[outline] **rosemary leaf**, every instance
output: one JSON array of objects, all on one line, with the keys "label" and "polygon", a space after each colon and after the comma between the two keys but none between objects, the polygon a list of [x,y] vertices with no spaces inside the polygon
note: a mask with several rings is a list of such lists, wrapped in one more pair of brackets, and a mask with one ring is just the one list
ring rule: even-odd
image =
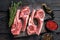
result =
[{"label": "rosemary leaf", "polygon": [[21,1],[17,3],[12,3],[9,11],[10,11],[10,15],[8,16],[10,16],[9,21],[9,26],[10,28],[14,20],[16,14],[17,8],[21,5]]}]

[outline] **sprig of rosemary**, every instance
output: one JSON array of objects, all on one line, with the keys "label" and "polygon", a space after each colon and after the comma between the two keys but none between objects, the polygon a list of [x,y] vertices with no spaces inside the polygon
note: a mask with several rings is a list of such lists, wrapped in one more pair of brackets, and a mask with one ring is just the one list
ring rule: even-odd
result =
[{"label": "sprig of rosemary", "polygon": [[16,13],[17,9],[21,4],[23,2],[19,1],[21,2],[13,3],[13,1],[9,10],[10,14],[9,17],[10,15],[9,22],[9,26],[10,28],[14,20]]}]

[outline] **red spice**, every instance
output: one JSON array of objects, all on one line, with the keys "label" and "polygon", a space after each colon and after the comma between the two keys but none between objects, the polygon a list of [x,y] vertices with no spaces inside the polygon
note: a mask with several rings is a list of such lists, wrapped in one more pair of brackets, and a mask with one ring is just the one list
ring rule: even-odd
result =
[{"label": "red spice", "polygon": [[46,26],[48,29],[53,31],[57,29],[58,27],[57,23],[55,21],[49,20],[48,20],[46,24]]}]

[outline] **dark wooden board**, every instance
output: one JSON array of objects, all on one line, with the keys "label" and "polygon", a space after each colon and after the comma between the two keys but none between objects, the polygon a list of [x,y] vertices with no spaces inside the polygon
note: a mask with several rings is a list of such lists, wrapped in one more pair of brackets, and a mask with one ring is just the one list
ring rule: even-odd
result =
[{"label": "dark wooden board", "polygon": [[[17,2],[20,1],[20,0],[0,0],[0,40],[39,40],[37,36],[33,36],[20,38],[16,38],[10,37],[13,35],[10,35],[10,30],[8,26],[8,13],[9,15],[8,11],[11,1]],[[55,18],[54,21],[56,21],[59,27],[57,31],[58,32],[60,32],[60,0],[21,0],[22,1],[24,2],[22,3],[28,3],[33,4],[37,2],[38,3],[45,3],[53,10]],[[54,38],[54,40],[60,40],[60,37],[59,39],[60,35],[55,35]]]}]

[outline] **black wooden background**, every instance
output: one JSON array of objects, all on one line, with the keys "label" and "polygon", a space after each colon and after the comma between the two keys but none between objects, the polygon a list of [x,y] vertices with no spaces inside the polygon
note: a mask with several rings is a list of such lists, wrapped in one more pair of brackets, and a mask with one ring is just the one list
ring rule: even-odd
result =
[{"label": "black wooden background", "polygon": [[[19,38],[13,38],[13,37],[10,32],[10,28],[8,26],[8,21],[9,17],[8,16],[9,14],[8,9],[11,3],[11,1],[17,2],[20,1],[20,0],[0,0],[0,40],[38,40],[40,39],[36,36],[32,36]],[[37,2],[38,3],[45,3],[53,10],[55,18],[55,19],[53,20],[57,22],[59,27],[57,31],[58,32],[60,32],[60,0],[21,0],[23,3],[31,3],[32,4]],[[54,35],[54,40],[60,40],[60,34],[58,35]]]}]

